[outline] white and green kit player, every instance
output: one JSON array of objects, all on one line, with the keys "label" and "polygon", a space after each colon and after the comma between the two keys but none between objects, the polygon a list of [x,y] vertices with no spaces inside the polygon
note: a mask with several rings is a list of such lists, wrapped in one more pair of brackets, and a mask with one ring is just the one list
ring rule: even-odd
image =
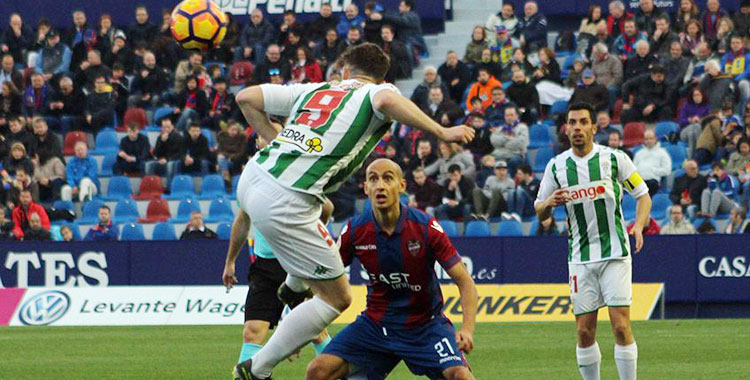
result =
[{"label": "white and green kit player", "polygon": [[[235,368],[236,377],[244,380],[269,378],[276,364],[309,342],[351,304],[351,292],[337,248],[324,226],[318,219],[325,194],[332,192],[360,167],[394,120],[433,134],[444,141],[467,142],[474,138],[474,129],[464,126],[445,128],[434,122],[392,85],[382,83],[389,64],[387,55],[376,45],[365,43],[347,50],[340,57],[343,81],[335,83],[294,84],[289,86],[264,85],[247,88],[238,94],[237,102],[248,121],[262,137],[271,142],[269,146],[255,155],[244,168],[237,187],[237,197],[241,209],[233,225],[228,254],[239,250],[246,240],[250,219],[267,240],[281,265],[288,274],[286,284],[292,291],[301,292],[309,286],[316,295],[292,310],[278,326],[275,333],[255,356]],[[289,118],[279,134],[270,124],[268,113]]]},{"label": "white and green kit player", "polygon": [[547,164],[535,205],[535,209],[540,220],[548,218],[554,206],[565,205],[568,217],[569,242],[568,261],[571,298],[576,319],[578,344],[576,354],[580,372],[584,380],[598,380],[600,376],[601,353],[595,339],[598,309],[607,305],[616,342],[614,356],[620,380],[636,380],[637,348],[630,325],[630,307],[632,296],[632,264],[630,243],[622,214],[622,198],[625,190],[637,199],[637,217],[631,232],[635,240],[635,251],[639,253],[643,244],[642,230],[648,221],[651,205],[648,189],[628,156],[621,151],[594,144],[595,127],[593,109],[584,103],[569,107],[566,131],[572,148],[557,155]]}]

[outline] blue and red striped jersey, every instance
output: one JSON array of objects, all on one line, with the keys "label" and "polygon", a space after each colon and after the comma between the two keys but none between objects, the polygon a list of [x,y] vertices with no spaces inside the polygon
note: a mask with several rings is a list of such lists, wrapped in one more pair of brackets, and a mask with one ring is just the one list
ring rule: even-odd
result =
[{"label": "blue and red striped jersey", "polygon": [[461,258],[438,222],[432,217],[416,209],[402,205],[400,217],[392,236],[382,231],[375,218],[372,211],[351,219],[343,229],[339,241],[340,253],[345,266],[350,265],[355,256],[367,272],[369,277],[367,301],[364,314],[377,323],[410,328],[419,326],[442,314],[443,298],[434,268],[436,260],[446,271],[461,262]]}]

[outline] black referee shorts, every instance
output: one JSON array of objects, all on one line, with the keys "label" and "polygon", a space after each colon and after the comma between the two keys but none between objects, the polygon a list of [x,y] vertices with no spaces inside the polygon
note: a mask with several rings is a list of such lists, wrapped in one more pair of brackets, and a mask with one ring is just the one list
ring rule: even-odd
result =
[{"label": "black referee shorts", "polygon": [[255,261],[251,266],[248,275],[249,288],[246,300],[245,309],[245,321],[254,320],[266,321],[270,323],[270,328],[274,328],[278,323],[284,307],[283,303],[277,298],[277,291],[279,287],[285,280],[287,275],[276,259],[264,259],[256,256]]}]

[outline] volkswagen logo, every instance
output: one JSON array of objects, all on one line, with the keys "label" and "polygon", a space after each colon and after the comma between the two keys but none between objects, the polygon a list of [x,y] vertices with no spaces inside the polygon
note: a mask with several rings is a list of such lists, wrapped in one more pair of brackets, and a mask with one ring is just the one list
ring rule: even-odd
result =
[{"label": "volkswagen logo", "polygon": [[40,293],[27,300],[22,306],[19,312],[19,319],[25,325],[41,326],[50,324],[58,320],[66,314],[70,304],[70,300],[68,295],[60,291],[53,290]]}]

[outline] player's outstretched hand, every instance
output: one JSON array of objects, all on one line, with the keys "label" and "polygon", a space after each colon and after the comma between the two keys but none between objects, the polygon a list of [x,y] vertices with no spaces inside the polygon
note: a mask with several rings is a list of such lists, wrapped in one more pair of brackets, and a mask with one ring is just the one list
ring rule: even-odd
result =
[{"label": "player's outstretched hand", "polygon": [[475,133],[474,128],[468,126],[462,125],[452,127],[448,128],[444,128],[443,133],[444,131],[442,140],[448,142],[466,143],[470,142],[474,139]]},{"label": "player's outstretched hand", "polygon": [[474,346],[473,334],[462,329],[456,333],[456,339],[458,346],[459,350],[466,354],[468,354],[473,350]]},{"label": "player's outstretched hand", "polygon": [[234,263],[226,263],[224,269],[223,273],[222,278],[223,283],[227,290],[231,289],[238,282],[235,273],[235,267]]},{"label": "player's outstretched hand", "polygon": [[637,228],[634,226],[631,230],[629,234],[634,236],[635,242],[636,253],[640,252],[643,246],[643,237],[642,228]]},{"label": "player's outstretched hand", "polygon": [[569,194],[566,190],[558,189],[551,194],[547,200],[548,204],[552,207],[555,207],[567,203],[569,200]]}]

